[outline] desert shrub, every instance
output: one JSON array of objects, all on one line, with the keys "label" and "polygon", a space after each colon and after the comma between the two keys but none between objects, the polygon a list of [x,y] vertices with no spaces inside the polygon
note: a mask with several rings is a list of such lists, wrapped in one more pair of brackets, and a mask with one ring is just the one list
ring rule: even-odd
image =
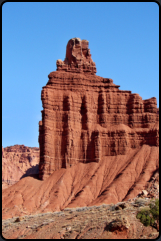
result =
[{"label": "desert shrub", "polygon": [[159,219],[159,199],[156,199],[155,203],[150,203],[150,211],[154,219],[158,221]]},{"label": "desert shrub", "polygon": [[153,225],[154,221],[154,220],[150,212],[150,210],[146,209],[142,209],[137,215],[136,217],[139,219],[140,219],[141,222],[146,226]]},{"label": "desert shrub", "polygon": [[137,216],[136,217],[146,226],[154,226],[155,228],[156,224],[156,221],[160,220],[159,219],[159,201],[157,198],[154,204],[154,201],[153,203],[151,202],[149,206],[150,207],[149,209],[145,208],[138,212]]}]

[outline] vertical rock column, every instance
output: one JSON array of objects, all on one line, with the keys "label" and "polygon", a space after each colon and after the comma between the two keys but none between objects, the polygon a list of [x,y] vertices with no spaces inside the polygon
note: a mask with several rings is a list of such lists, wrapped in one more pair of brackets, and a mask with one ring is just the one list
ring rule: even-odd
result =
[{"label": "vertical rock column", "polygon": [[[54,163],[56,162],[52,160],[55,155],[55,148],[54,143],[55,145],[55,139],[53,133],[53,126],[55,130],[55,126],[56,122],[54,121],[53,121],[55,117],[55,113],[52,109],[52,104],[51,106],[50,100],[52,93],[49,89],[45,87],[42,91],[41,94],[41,98],[43,105],[42,118],[42,122],[39,123],[39,128],[40,136],[39,134],[40,152],[39,175],[40,179],[44,179],[50,175],[56,168],[56,167],[55,164],[59,164],[60,163]],[[57,168],[58,169],[61,167],[59,166]]]},{"label": "vertical rock column", "polygon": [[99,124],[104,127],[106,127],[106,104],[105,93],[102,91],[101,91],[98,96],[98,112],[97,112],[99,116]]},{"label": "vertical rock column", "polygon": [[95,131],[94,145],[94,149],[95,153],[94,160],[96,162],[100,162],[101,158],[101,152],[102,154],[101,149],[101,140],[99,131]]}]

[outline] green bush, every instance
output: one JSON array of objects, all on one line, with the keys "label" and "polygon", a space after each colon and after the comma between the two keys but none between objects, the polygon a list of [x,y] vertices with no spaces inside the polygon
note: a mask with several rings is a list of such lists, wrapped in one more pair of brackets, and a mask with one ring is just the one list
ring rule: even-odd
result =
[{"label": "green bush", "polygon": [[159,219],[159,199],[156,199],[155,204],[153,203],[150,204],[150,210],[152,215],[154,219],[158,221]]},{"label": "green bush", "polygon": [[157,198],[154,204],[152,201],[149,206],[150,207],[149,209],[145,208],[138,212],[137,216],[136,216],[145,226],[149,226],[150,225],[155,227],[156,225],[156,221],[160,220],[159,219],[159,201]]}]

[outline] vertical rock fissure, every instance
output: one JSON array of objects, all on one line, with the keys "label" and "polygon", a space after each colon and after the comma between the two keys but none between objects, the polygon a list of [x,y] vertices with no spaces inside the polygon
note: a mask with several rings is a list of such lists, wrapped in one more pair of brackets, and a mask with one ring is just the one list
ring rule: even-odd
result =
[{"label": "vertical rock fissure", "polygon": [[82,126],[82,130],[87,130],[87,106],[86,97],[84,96],[82,100],[81,108],[80,112],[82,117],[81,120]]}]

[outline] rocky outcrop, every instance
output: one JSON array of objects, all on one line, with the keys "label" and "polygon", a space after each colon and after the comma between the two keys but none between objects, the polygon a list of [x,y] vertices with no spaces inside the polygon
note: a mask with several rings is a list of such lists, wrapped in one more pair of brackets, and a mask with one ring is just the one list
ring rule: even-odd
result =
[{"label": "rocky outcrop", "polygon": [[82,42],[80,38],[73,38],[69,40],[66,49],[66,56],[64,61],[63,61],[59,59],[56,63],[57,67],[57,71],[63,71],[75,73],[84,73],[95,74],[96,72],[96,68],[95,64],[91,58],[90,50],[88,47],[88,43],[90,43],[86,40],[82,40]]},{"label": "rocky outcrop", "polygon": [[115,85],[112,79],[97,76],[92,72],[86,72],[86,67],[81,72],[79,67],[88,62],[90,66],[94,66],[88,49],[88,41],[75,38],[70,40],[67,45],[66,56],[65,60],[61,66],[57,60],[57,70],[49,74],[49,80],[47,84],[43,89],[41,95],[42,105],[43,103],[42,119],[39,123],[39,134],[40,156],[39,175],[40,179],[45,179],[56,170],[63,168],[67,168],[79,162],[83,163],[94,162],[99,162],[103,157],[118,155],[125,155],[129,150],[129,148],[137,148],[144,144],[152,146],[159,146],[159,117],[157,113],[157,103],[155,97],[143,101],[139,94],[134,94],[129,91],[125,91],[119,90],[120,85]]},{"label": "rocky outcrop", "polygon": [[33,147],[33,148],[22,145],[15,145],[13,146],[5,147],[4,149],[2,146],[2,179],[3,187],[7,187],[7,185],[11,185],[15,183],[20,180],[23,176],[25,176],[33,174],[38,174],[39,172],[39,167],[38,169],[39,161],[39,148]]},{"label": "rocky outcrop", "polygon": [[[156,98],[151,98],[147,100],[143,100],[138,94],[134,94],[129,91],[125,91],[119,90],[119,86],[114,84],[112,79],[96,76],[94,72],[79,72],[79,66],[75,65],[72,73],[66,69],[61,68],[56,71],[49,74],[49,81],[42,91],[41,96],[43,106],[42,115],[42,119],[39,124],[40,163],[39,164],[39,179],[29,176],[23,178],[14,185],[2,191],[2,218],[5,219],[18,216],[59,211],[72,208],[96,206],[104,204],[116,204],[119,202],[124,202],[134,198],[138,195],[152,196],[153,194],[159,196],[159,190],[157,184],[157,180],[154,182],[150,181],[159,169],[159,118],[157,107]],[[123,220],[116,223],[110,223],[114,229],[113,233],[123,231],[127,236],[125,224]],[[80,48],[81,44],[78,44],[78,52],[73,48],[70,55],[67,50],[67,56],[75,56],[76,58],[71,57],[72,64],[77,63],[78,56],[81,56]],[[117,211],[123,206],[117,206]],[[1,154],[4,156],[4,149]]]}]

